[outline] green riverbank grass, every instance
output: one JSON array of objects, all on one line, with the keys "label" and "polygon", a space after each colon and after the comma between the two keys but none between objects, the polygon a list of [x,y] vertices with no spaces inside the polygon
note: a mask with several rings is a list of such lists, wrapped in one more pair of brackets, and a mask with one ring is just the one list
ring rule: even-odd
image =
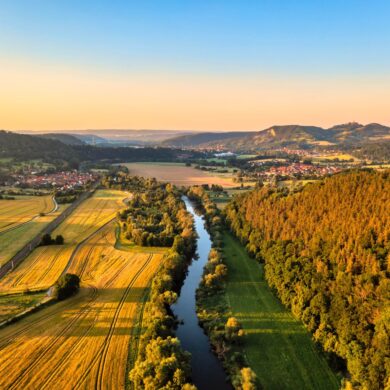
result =
[{"label": "green riverbank grass", "polygon": [[339,388],[339,380],[330,368],[321,353],[317,351],[310,335],[304,327],[275,297],[264,279],[262,265],[249,257],[244,248],[230,233],[225,232],[223,236],[224,243],[223,252],[225,256],[224,262],[228,267],[228,275],[226,287],[226,299],[228,306],[228,316],[235,316],[242,325],[246,335],[242,348],[250,366],[256,373],[260,382],[264,389],[276,390],[285,389],[318,389],[330,390]]}]

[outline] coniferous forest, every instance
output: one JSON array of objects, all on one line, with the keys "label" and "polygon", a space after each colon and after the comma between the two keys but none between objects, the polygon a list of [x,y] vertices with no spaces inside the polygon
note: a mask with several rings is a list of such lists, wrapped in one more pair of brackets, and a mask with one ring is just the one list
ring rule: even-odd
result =
[{"label": "coniferous forest", "polygon": [[238,196],[226,207],[226,219],[231,229],[246,247],[249,253],[258,260],[265,263],[265,274],[269,284],[276,292],[282,303],[289,307],[295,316],[301,319],[313,336],[333,360],[333,364],[339,370],[347,370],[353,384],[369,389],[381,389],[389,385],[390,365],[388,360],[389,312],[390,202],[390,172],[352,171],[327,178],[317,184],[311,184],[296,192],[283,189],[260,188],[252,192]]}]

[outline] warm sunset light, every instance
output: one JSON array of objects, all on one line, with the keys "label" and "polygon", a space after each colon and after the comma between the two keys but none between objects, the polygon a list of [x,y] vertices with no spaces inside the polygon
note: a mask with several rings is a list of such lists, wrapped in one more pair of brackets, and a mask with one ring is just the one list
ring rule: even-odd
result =
[{"label": "warm sunset light", "polygon": [[0,390],[371,390],[390,389],[389,341],[390,307],[390,0],[0,0]]},{"label": "warm sunset light", "polygon": [[300,123],[327,126],[348,121],[389,123],[390,80],[388,43],[389,33],[386,15],[389,11],[387,2],[344,2],[342,6],[337,2],[319,7],[305,1],[293,5],[286,2],[245,2],[213,5],[195,2],[172,2],[145,6],[118,2],[113,5],[103,2],[64,2],[58,3],[22,1],[3,5],[0,11],[3,39],[0,44],[1,128],[47,130],[56,129],[113,128],[134,128],[220,130],[258,130],[274,124]]}]

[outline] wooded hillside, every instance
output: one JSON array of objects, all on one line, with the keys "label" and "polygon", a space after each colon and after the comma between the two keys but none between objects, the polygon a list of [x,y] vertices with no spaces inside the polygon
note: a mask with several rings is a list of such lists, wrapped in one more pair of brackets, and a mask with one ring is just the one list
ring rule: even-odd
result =
[{"label": "wooded hillside", "polygon": [[[308,185],[301,192],[289,193],[285,190],[274,190],[262,188],[238,197],[226,208],[227,220],[234,232],[246,246],[249,252],[259,260],[265,262],[265,271],[268,282],[276,291],[282,302],[292,309],[293,314],[300,318],[325,350],[340,357],[345,361],[353,383],[371,389],[385,388],[390,374],[390,366],[387,358],[389,351],[390,312],[389,308],[390,208],[390,173],[361,171],[341,174],[326,179],[320,183]],[[335,357],[338,366],[342,369],[342,360]]]},{"label": "wooded hillside", "polygon": [[[78,167],[79,163],[85,161],[93,161],[106,160],[111,162],[134,161],[177,161],[183,152],[177,149],[144,147],[146,148],[117,147],[97,147],[89,145],[72,145],[66,144],[58,140],[48,139],[36,136],[12,133],[0,130],[0,158],[13,158],[18,161],[24,161],[38,159],[59,165],[64,165],[74,168]],[[201,153],[195,152],[186,152],[187,156],[190,155],[195,157],[201,155]]]}]

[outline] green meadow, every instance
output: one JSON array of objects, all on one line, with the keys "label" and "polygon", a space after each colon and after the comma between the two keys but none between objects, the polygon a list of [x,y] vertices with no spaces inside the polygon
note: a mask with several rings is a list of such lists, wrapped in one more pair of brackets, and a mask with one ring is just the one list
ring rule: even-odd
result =
[{"label": "green meadow", "polygon": [[241,323],[245,331],[244,352],[250,366],[256,373],[260,382],[264,389],[278,390],[283,389],[319,389],[330,390],[339,388],[339,380],[329,367],[323,355],[316,348],[310,335],[304,327],[278,300],[268,286],[264,278],[262,266],[248,256],[243,246],[230,233],[224,233],[224,249],[225,261],[229,271],[226,288],[226,299],[228,306],[228,315],[236,317]]}]

